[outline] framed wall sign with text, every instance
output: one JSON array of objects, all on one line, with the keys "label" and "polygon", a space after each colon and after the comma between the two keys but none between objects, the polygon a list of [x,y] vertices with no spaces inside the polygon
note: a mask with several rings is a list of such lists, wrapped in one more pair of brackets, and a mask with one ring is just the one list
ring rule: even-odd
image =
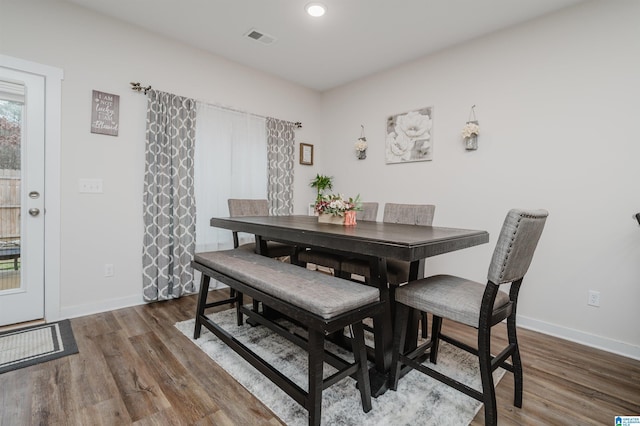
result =
[{"label": "framed wall sign with text", "polygon": [[119,122],[119,96],[94,90],[93,89],[92,96],[91,131],[93,133],[109,135],[114,136],[118,136]]},{"label": "framed wall sign with text", "polygon": [[313,150],[314,148],[312,144],[300,143],[300,148],[299,163],[303,165],[313,165]]}]

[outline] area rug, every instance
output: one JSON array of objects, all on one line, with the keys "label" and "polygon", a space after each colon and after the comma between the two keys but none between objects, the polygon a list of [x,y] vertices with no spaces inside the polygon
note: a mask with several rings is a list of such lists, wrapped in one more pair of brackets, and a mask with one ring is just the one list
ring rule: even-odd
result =
[{"label": "area rug", "polygon": [[[323,391],[322,425],[468,425],[482,406],[480,402],[413,370],[400,380],[397,391],[388,391],[377,398],[372,399],[372,409],[368,414],[362,411],[360,396],[353,379],[349,377]],[[175,324],[177,328],[279,417],[286,425],[308,425],[307,411],[223,343],[203,326],[200,339],[193,340],[194,319]],[[298,347],[265,327],[236,326],[235,311],[232,309],[209,315],[211,319],[269,362],[304,389],[307,389],[307,354]],[[482,389],[477,358],[443,341],[440,348],[438,364],[434,368],[478,389]],[[504,370],[499,369],[493,373],[496,385],[504,374]],[[337,352],[346,359],[350,357],[349,353],[334,346],[331,350]],[[325,377],[336,371],[325,363]]]},{"label": "area rug", "polygon": [[65,320],[58,322],[28,327],[0,333],[0,374],[10,371],[77,353],[78,351],[69,320]]}]

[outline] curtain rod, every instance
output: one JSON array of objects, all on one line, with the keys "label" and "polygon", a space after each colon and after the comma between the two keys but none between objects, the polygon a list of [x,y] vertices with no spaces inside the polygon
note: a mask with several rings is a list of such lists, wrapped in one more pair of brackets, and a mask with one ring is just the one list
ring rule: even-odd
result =
[{"label": "curtain rod", "polygon": [[[141,92],[146,95],[149,90],[151,90],[152,86],[143,87],[140,82],[130,82],[132,90],[140,93]],[[228,110],[235,112],[244,113],[258,117],[263,118],[269,118],[257,114],[249,113],[248,112],[235,109],[224,106],[216,105],[205,102],[200,102],[202,103],[216,107]],[[293,122],[294,126],[299,129],[303,127],[301,122]]]}]

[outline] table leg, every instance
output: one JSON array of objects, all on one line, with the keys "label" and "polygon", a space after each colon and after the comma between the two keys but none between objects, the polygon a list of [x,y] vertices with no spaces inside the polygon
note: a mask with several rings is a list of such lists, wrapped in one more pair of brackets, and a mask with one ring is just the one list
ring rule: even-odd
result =
[{"label": "table leg", "polygon": [[383,312],[373,318],[375,350],[375,366],[370,372],[372,396],[376,397],[383,394],[387,389],[387,383],[388,373],[390,369],[392,352],[392,327],[391,304],[387,275],[387,270],[386,259],[381,258],[371,260],[371,283],[379,288],[380,294],[380,299],[384,305]]},{"label": "table leg", "polygon": [[[417,347],[418,335],[418,328],[420,321],[420,317],[419,312],[415,311],[413,315],[409,319],[405,344],[405,352],[411,351]],[[425,262],[423,258],[422,260],[411,263],[409,271],[409,282],[424,277]],[[391,302],[395,304],[395,299]]]},{"label": "table leg", "polygon": [[261,237],[262,236],[256,235],[255,238],[256,247],[255,252],[264,256],[268,255],[267,243],[268,242]]},{"label": "table leg", "polygon": [[[379,288],[381,301],[384,301],[385,308],[381,314],[373,318],[375,349],[375,367],[369,371],[372,391],[372,396],[376,397],[385,393],[388,388],[387,382],[390,369],[393,346],[392,338],[393,332],[393,314],[395,310],[395,301],[394,292],[390,290],[388,283],[386,259],[381,258],[371,261],[371,283]],[[418,327],[420,320],[420,314],[416,311],[409,321],[405,348],[415,349],[417,347]],[[410,263],[409,281],[424,277],[424,260]]]}]

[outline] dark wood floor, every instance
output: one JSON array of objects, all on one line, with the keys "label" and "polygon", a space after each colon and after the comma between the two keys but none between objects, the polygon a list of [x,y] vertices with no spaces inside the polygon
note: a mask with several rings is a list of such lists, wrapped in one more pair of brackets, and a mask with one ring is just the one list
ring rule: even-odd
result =
[{"label": "dark wood floor", "polygon": [[[281,424],[278,418],[239,385],[174,327],[174,323],[194,317],[195,297],[187,297],[177,300],[135,307],[73,319],[71,322],[79,349],[79,354],[0,375],[0,425],[179,425],[184,424],[207,425],[234,425]],[[524,407],[520,410],[512,406],[513,379],[508,373],[497,387],[500,425],[548,425],[552,424],[613,425],[614,415],[640,415],[640,362],[526,330],[520,330],[520,337],[525,375]],[[462,327],[457,328],[445,323],[445,328],[459,336],[466,336],[472,341],[470,333]],[[483,425],[483,410],[473,420],[472,425]],[[496,336],[496,346],[503,338]]]}]

